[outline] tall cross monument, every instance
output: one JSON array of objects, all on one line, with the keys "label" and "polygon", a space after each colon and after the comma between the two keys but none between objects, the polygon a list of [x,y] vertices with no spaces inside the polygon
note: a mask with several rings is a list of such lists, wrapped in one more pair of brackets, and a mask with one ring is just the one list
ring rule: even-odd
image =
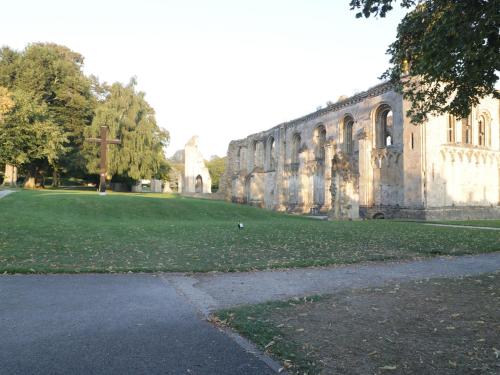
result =
[{"label": "tall cross monument", "polygon": [[106,193],[106,186],[107,164],[107,144],[119,144],[122,142],[118,139],[107,139],[108,130],[106,126],[100,126],[100,138],[88,138],[87,141],[96,143],[100,143],[100,176],[99,193]]}]

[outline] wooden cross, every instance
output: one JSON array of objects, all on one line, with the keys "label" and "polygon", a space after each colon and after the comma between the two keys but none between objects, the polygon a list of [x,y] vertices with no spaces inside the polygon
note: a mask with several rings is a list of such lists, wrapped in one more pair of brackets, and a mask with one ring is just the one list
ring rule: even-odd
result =
[{"label": "wooden cross", "polygon": [[106,193],[106,186],[107,164],[107,144],[119,144],[122,142],[118,139],[107,139],[108,130],[106,126],[100,126],[100,138],[89,138],[85,140],[92,142],[100,143],[100,178],[99,193]]}]

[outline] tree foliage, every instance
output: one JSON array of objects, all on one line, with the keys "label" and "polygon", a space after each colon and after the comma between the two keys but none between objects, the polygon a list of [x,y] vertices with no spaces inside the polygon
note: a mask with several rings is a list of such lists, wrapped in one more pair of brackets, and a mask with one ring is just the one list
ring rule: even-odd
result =
[{"label": "tree foliage", "polygon": [[163,154],[163,149],[168,143],[168,133],[157,126],[153,110],[144,99],[144,93],[135,91],[135,80],[126,86],[117,83],[112,85],[100,84],[97,78],[83,74],[84,57],[62,45],[36,43],[28,45],[23,51],[16,51],[7,47],[0,48],[0,164],[8,163],[17,166],[31,181],[33,176],[41,176],[53,173],[55,181],[60,173],[72,176],[81,176],[87,173],[87,166],[92,173],[97,172],[98,158],[98,148],[83,141],[86,136],[99,136],[99,126],[104,125],[109,127],[111,136],[122,138],[122,146],[110,148],[110,172],[132,180],[168,175],[169,166]]},{"label": "tree foliage", "polygon": [[414,123],[421,123],[430,115],[449,113],[462,118],[468,116],[472,107],[478,104],[480,99],[489,95],[500,99],[500,94],[495,88],[500,68],[500,39],[499,35],[500,15],[500,0],[453,1],[449,0],[423,0],[419,1],[405,0],[350,0],[351,9],[360,9],[357,17],[373,15],[383,17],[398,3],[403,7],[412,8],[398,26],[397,38],[389,47],[387,52],[390,56],[391,67],[383,74],[382,78],[388,78],[412,105],[408,113]]},{"label": "tree foliage", "polygon": [[[109,137],[121,139],[121,144],[109,146],[108,155],[108,174],[126,177],[136,180],[154,177],[165,174],[168,167],[164,154],[164,148],[168,145],[169,135],[167,131],[161,129],[157,124],[153,108],[146,102],[144,93],[135,91],[136,82],[133,78],[127,86],[115,82],[109,89],[107,97],[98,105],[94,119],[91,126],[87,128],[85,133],[86,137],[99,137],[101,125],[109,128]],[[94,173],[98,173],[99,169],[98,145],[86,143],[84,147],[86,155],[88,170]]]},{"label": "tree foliage", "polygon": [[225,170],[226,166],[226,161],[227,157],[213,157],[210,161],[206,162],[207,167],[209,171],[212,183],[212,190],[216,192],[219,187],[220,179]]},{"label": "tree foliage", "polygon": [[83,129],[91,122],[96,101],[91,89],[91,80],[82,73],[83,57],[67,48],[59,45],[38,43],[29,45],[21,53],[4,46],[0,51],[0,85],[9,89],[14,104],[12,109],[4,118],[0,131],[0,160],[19,167],[31,176],[43,170],[59,170],[75,165],[79,147],[83,139]]},{"label": "tree foliage", "polygon": [[13,108],[14,104],[12,97],[12,94],[4,87],[0,87],[0,122],[2,119],[3,115],[4,115],[9,112]]}]

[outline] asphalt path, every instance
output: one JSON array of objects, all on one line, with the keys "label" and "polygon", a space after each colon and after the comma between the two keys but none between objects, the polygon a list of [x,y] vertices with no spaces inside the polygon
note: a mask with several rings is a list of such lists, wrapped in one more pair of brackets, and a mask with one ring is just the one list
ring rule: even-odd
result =
[{"label": "asphalt path", "polygon": [[377,262],[323,267],[249,272],[215,273],[185,275],[165,274],[161,276],[175,285],[177,289],[206,315],[217,309],[232,307],[244,304],[252,304],[275,300],[285,300],[293,297],[308,296],[319,294],[332,294],[346,289],[382,286],[389,283],[444,277],[457,277],[492,272],[500,270],[500,252],[470,256],[446,257],[437,257],[418,260],[410,260],[391,262]]},{"label": "asphalt path", "polygon": [[209,374],[221,375],[254,374],[263,375],[276,373],[280,367],[237,335],[219,330],[205,319],[210,312],[219,308],[313,294],[332,293],[348,288],[382,285],[387,283],[438,277],[456,277],[500,270],[500,252],[473,256],[433,258],[415,261],[375,263],[330,267],[289,270],[234,273],[182,274],[118,274],[48,275],[0,275],[0,374],[190,374],[194,375]]},{"label": "asphalt path", "polygon": [[256,356],[241,347],[230,337],[213,326],[166,281],[155,275],[130,274],[126,275],[95,274],[91,275],[26,275],[0,276],[0,374],[219,374],[275,374],[273,370]]}]

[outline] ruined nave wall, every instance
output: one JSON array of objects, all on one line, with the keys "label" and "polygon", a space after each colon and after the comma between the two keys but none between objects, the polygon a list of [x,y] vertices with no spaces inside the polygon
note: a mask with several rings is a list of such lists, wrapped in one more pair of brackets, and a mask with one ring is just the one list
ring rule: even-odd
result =
[{"label": "ruined nave wall", "polygon": [[[245,203],[276,210],[313,214],[326,213],[332,218],[349,219],[374,216],[420,218],[441,218],[500,217],[499,200],[500,157],[499,100],[483,99],[469,119],[471,129],[469,144],[464,144],[464,134],[461,121],[456,121],[453,142],[448,141],[449,116],[432,117],[424,125],[413,125],[405,114],[411,105],[387,84],[383,84],[298,119],[230,143],[228,151],[228,163],[225,176],[226,198],[235,202]],[[487,129],[479,135],[478,122],[481,118],[488,123]],[[348,122],[353,132],[346,131]]]}]

